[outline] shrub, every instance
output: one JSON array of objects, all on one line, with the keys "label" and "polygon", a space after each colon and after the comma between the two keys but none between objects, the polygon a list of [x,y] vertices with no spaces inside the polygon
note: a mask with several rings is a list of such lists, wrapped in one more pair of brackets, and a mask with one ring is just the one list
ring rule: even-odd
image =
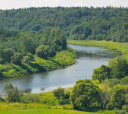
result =
[{"label": "shrub", "polygon": [[128,75],[128,67],[127,60],[125,58],[121,57],[117,57],[109,61],[109,65],[111,68],[112,69],[111,72],[113,76],[113,78],[117,78],[121,79]]},{"label": "shrub", "polygon": [[113,87],[121,82],[120,81],[119,79],[110,79],[106,81],[108,82],[107,83],[109,87]]},{"label": "shrub", "polygon": [[99,107],[101,106],[101,102],[100,89],[89,80],[87,79],[83,80],[78,80],[73,88],[71,98],[73,105],[75,109],[84,110],[88,108],[94,108]]},{"label": "shrub", "polygon": [[5,84],[3,88],[7,95],[6,100],[8,102],[19,102],[20,100],[21,95],[22,97],[22,92],[16,87],[12,87],[14,86],[10,83],[9,84]]},{"label": "shrub", "polygon": [[121,85],[125,85],[128,84],[128,76],[126,77],[121,79],[120,83]]},{"label": "shrub", "polygon": [[110,78],[110,74],[111,68],[105,65],[102,65],[102,66],[96,69],[94,69],[92,77],[93,79],[97,79],[101,82],[103,80],[107,78]]}]

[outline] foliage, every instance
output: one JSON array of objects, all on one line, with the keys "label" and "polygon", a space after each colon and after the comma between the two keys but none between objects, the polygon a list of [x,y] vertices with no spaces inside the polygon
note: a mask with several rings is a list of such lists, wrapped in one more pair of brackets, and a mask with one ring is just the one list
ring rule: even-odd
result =
[{"label": "foliage", "polygon": [[33,54],[35,53],[35,46],[31,38],[26,37],[28,36],[23,36],[22,40],[21,45],[22,52],[29,52]]},{"label": "foliage", "polygon": [[116,57],[118,58],[115,58],[109,61],[109,66],[110,66],[112,70],[111,71],[113,79],[114,78],[119,78],[119,79],[123,78],[128,75],[128,67],[127,60],[125,58],[121,57]]},{"label": "foliage", "polygon": [[[33,73],[38,72],[51,70],[64,67],[65,66],[70,65],[75,63],[75,62],[74,58],[77,56],[67,51],[60,51],[62,52],[57,52],[57,54],[53,57],[46,60],[42,58],[38,57],[35,55],[29,54],[31,53],[26,53],[24,57],[24,53],[23,56],[22,60],[21,58],[21,63],[17,65],[17,64],[10,63],[6,64],[0,64],[0,78],[13,77],[19,76],[22,75],[29,73]],[[27,55],[27,59],[26,57]]]},{"label": "foliage", "polygon": [[112,109],[117,108],[121,109],[122,107],[125,103],[125,95],[124,97],[125,92],[122,86],[118,85],[114,86],[112,90],[112,94],[111,97],[110,102],[107,106],[107,109]]},{"label": "foliage", "polygon": [[53,91],[54,96],[58,99],[60,105],[61,103],[61,105],[64,104],[69,104],[70,102],[70,98],[69,100],[70,96],[70,92],[68,91],[65,92],[64,88],[58,87],[60,88],[58,88],[54,90]]},{"label": "foliage", "polygon": [[50,47],[47,45],[40,45],[40,46],[36,48],[36,53],[39,57],[44,58],[46,58],[50,56],[50,51],[49,53]]},{"label": "foliage", "polygon": [[11,62],[15,64],[20,65],[21,64],[22,54],[17,52],[14,54],[15,55],[11,57]]},{"label": "foliage", "polygon": [[105,65],[100,65],[102,66],[98,68],[93,70],[92,80],[93,79],[98,79],[101,83],[101,81],[106,79],[107,78],[112,78],[110,76],[111,68]]},{"label": "foliage", "polygon": [[[0,24],[1,22],[0,28],[7,28],[13,30],[32,33],[34,34],[38,34],[43,32],[45,28],[50,27],[58,28],[56,27],[58,27],[65,32],[67,38],[71,40],[86,40],[84,39],[93,40],[106,40],[106,41],[110,40],[118,42],[127,42],[128,40],[128,9],[122,7],[118,8],[110,7],[110,6],[105,8],[103,6],[102,8],[96,7],[98,8],[90,7],[91,8],[85,7],[74,7],[66,8],[62,7],[50,8],[51,7],[43,8],[45,7],[39,8],[28,8],[20,9],[4,10],[0,10]],[[18,34],[18,32],[12,31],[5,31],[2,29],[0,31],[0,40],[2,41],[6,41],[7,37],[7,36],[12,37]],[[60,42],[56,41],[58,45]],[[47,33],[49,33],[48,30]]]},{"label": "foliage", "polygon": [[121,80],[114,78],[116,79],[111,79],[107,80],[107,83],[109,87],[113,87],[121,82],[119,81]]},{"label": "foliage", "polygon": [[125,85],[128,84],[128,76],[126,76],[126,77],[121,79],[120,82],[121,85]]},{"label": "foliage", "polygon": [[64,88],[59,87],[59,88],[54,90],[53,92],[55,97],[58,99],[60,105],[62,98],[63,100],[64,94]]},{"label": "foliage", "polygon": [[74,86],[72,92],[71,99],[75,109],[85,110],[85,109],[89,108],[93,108],[100,107],[101,105],[100,89],[89,80],[87,79],[83,80],[78,80]]},{"label": "foliage", "polygon": [[5,84],[5,86],[3,88],[7,95],[6,99],[8,103],[9,102],[16,102],[20,101],[20,97],[22,96],[22,92],[16,87],[12,87],[14,86],[10,83],[9,84]]}]

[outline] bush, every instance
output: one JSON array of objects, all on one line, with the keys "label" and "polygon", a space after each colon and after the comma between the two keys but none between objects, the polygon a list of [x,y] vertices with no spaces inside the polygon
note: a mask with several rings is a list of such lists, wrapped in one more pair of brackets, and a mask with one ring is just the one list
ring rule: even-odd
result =
[{"label": "bush", "polygon": [[128,105],[123,105],[122,108],[122,110],[124,110],[128,112]]},{"label": "bush", "polygon": [[102,66],[96,69],[94,69],[92,77],[94,79],[98,79],[100,83],[103,79],[104,80],[107,78],[111,78],[110,75],[111,68],[105,65],[100,65]]},{"label": "bush", "polygon": [[121,57],[117,57],[109,61],[109,65],[111,68],[112,69],[111,72],[113,76],[113,78],[116,78],[121,79],[128,75],[128,67],[127,60],[125,58]]},{"label": "bush", "polygon": [[70,92],[69,91],[65,92],[64,93],[64,88],[59,87],[59,88],[54,90],[53,92],[54,96],[58,99],[60,105],[61,103],[61,105],[64,104],[70,104],[70,98],[69,100],[70,96]]},{"label": "bush", "polygon": [[109,87],[113,87],[121,82],[120,81],[119,79],[110,79],[106,81],[108,82],[107,83]]},{"label": "bush", "polygon": [[5,98],[7,102],[19,102],[20,100],[21,95],[22,97],[22,93],[17,87],[13,87],[13,86],[10,82],[9,84],[5,84],[3,88],[7,95],[7,97]]},{"label": "bush", "polygon": [[73,105],[75,109],[83,110],[91,108],[93,109],[101,106],[101,102],[100,89],[89,80],[87,79],[83,80],[78,80],[73,88],[71,98]]},{"label": "bush", "polygon": [[121,79],[120,83],[121,85],[125,85],[128,84],[128,76],[126,77]]},{"label": "bush", "polygon": [[122,107],[125,103],[125,94],[124,96],[125,93],[124,88],[122,86],[118,85],[117,85],[113,87],[112,92],[112,93],[109,105],[110,105],[111,109],[112,109],[116,108],[121,109]]}]

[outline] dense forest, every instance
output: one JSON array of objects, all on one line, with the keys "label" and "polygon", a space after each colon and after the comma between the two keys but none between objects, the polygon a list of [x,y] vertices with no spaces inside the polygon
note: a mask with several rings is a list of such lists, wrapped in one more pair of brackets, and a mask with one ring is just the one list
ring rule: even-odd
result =
[{"label": "dense forest", "polygon": [[36,8],[32,8],[5,10],[0,10],[0,28],[2,28],[20,31],[25,32],[34,33],[32,34],[39,33],[43,33],[46,27],[57,27],[61,29],[65,34],[68,39],[77,40],[86,40],[84,39],[93,40],[110,40],[118,42],[127,42],[128,40],[128,9],[120,7],[121,8],[105,7],[99,8],[89,7],[91,8],[85,7],[74,7],[68,8],[60,7],[52,8],[48,7]]}]

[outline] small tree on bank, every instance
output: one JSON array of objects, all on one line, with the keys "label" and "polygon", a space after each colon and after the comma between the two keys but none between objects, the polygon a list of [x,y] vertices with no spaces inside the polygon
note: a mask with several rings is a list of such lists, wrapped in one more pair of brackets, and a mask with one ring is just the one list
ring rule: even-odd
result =
[{"label": "small tree on bank", "polygon": [[22,95],[21,89],[20,91],[17,87],[13,87],[13,86],[10,82],[9,84],[5,84],[5,86],[3,88],[7,95],[7,97],[5,98],[7,102],[19,102],[20,100],[20,98]]}]

